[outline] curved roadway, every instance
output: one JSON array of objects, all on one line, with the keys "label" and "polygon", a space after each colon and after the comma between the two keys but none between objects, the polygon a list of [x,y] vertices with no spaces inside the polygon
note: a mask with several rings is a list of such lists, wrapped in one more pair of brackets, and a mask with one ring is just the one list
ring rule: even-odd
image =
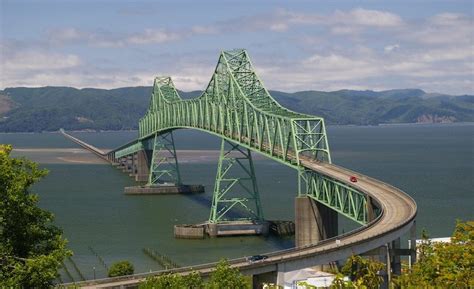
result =
[{"label": "curved roadway", "polygon": [[[302,158],[301,163],[304,167],[342,182],[370,196],[381,210],[381,214],[367,225],[342,235],[307,246],[269,253],[265,261],[251,264],[244,258],[230,260],[231,266],[235,267],[245,274],[258,274],[279,271],[290,271],[330,262],[348,257],[353,254],[360,254],[384,245],[409,231],[415,220],[417,209],[415,201],[404,192],[383,182],[332,164],[309,160]],[[176,269],[159,271],[129,276],[82,282],[75,284],[89,288],[96,288],[136,284],[149,276],[160,274],[165,272],[172,273],[181,273],[185,274],[192,271],[197,271],[204,275],[210,274],[217,263],[210,263],[194,266],[184,267]],[[352,183],[348,180],[353,175],[358,177],[358,183]]]}]

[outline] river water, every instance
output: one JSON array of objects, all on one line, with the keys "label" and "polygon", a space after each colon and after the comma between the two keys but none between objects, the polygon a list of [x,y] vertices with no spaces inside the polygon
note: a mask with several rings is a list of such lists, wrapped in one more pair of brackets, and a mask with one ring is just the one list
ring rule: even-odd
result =
[{"label": "river water", "polygon": [[[40,206],[55,213],[57,225],[63,228],[70,247],[74,252],[73,260],[86,278],[105,277],[106,270],[101,259],[107,265],[120,260],[129,260],[134,264],[136,273],[162,269],[159,265],[142,252],[143,248],[150,248],[168,257],[180,265],[187,265],[215,261],[224,257],[229,258],[252,255],[291,247],[295,244],[293,238],[233,237],[198,240],[178,240],[173,238],[173,225],[177,224],[202,222],[208,218],[217,161],[218,139],[202,132],[187,130],[175,131],[175,142],[180,156],[182,177],[185,183],[205,185],[206,194],[191,196],[176,195],[156,196],[124,196],[122,187],[134,185],[132,179],[118,170],[100,161],[91,154],[80,149],[75,144],[56,133],[28,134],[0,134],[0,143],[14,144],[14,156],[25,156],[39,163],[50,171],[49,175],[34,187],[34,191],[40,195]],[[419,235],[423,227],[434,237],[450,236],[456,219],[474,219],[473,168],[474,161],[473,146],[474,124],[416,125],[397,125],[372,127],[336,126],[327,128],[333,162],[395,185],[408,193],[418,202],[417,226]],[[296,194],[296,173],[290,168],[255,154],[255,165],[265,217],[269,219],[290,220],[294,218],[294,198]],[[134,139],[137,131],[125,132],[78,132],[74,135],[100,148],[112,148]],[[356,225],[340,216],[340,232],[349,230]],[[81,279],[71,262],[65,261],[71,275],[77,282]],[[62,271],[62,281],[72,281],[66,272]]]}]

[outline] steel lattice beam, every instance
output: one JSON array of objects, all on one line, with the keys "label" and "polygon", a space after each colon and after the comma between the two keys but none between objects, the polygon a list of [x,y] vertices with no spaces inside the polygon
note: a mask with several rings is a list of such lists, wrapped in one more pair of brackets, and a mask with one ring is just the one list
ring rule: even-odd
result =
[{"label": "steel lattice beam", "polygon": [[[263,211],[261,205],[259,193],[255,175],[255,171],[250,150],[230,142],[223,139],[221,143],[221,147],[211,209],[209,223],[216,223],[224,221],[248,220],[259,221],[263,221]],[[231,216],[230,211],[234,209],[234,214],[242,211],[246,214],[242,216]],[[229,148],[225,148],[227,143]]]},{"label": "steel lattice beam", "polygon": [[148,182],[147,185],[150,186],[169,183],[175,185],[181,185],[181,180],[177,156],[176,153],[172,131],[170,131],[160,134],[156,133],[153,142],[153,149]]},{"label": "steel lattice beam", "polygon": [[[205,131],[259,153],[298,170],[298,195],[306,194],[313,197],[324,204],[360,223],[367,224],[368,216],[363,193],[320,175],[315,172],[308,173],[299,160],[303,158],[332,163],[324,120],[323,118],[294,112],[283,107],[272,98],[255,72],[246,50],[233,50],[221,52],[217,66],[207,87],[199,98],[185,100],[181,99],[170,77],[159,77],[155,78],[149,109],[139,122],[139,142],[143,143],[159,134],[179,128],[191,128]],[[122,148],[119,154],[126,153],[134,150],[134,148]]]}]

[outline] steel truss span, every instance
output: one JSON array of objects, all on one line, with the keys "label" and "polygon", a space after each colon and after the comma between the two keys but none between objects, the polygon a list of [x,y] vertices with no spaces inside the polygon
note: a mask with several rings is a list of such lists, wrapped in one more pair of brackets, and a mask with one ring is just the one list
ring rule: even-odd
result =
[{"label": "steel truss span", "polygon": [[[268,254],[269,258],[262,262],[250,264],[243,259],[232,260],[231,264],[243,272],[250,274],[258,274],[277,271],[288,271],[326,263],[371,250],[388,243],[406,233],[414,224],[417,211],[416,204],[412,198],[397,188],[369,177],[332,164],[324,120],[320,117],[293,112],[283,107],[273,99],[255,72],[246,50],[221,51],[218,63],[209,83],[202,95],[194,99],[181,99],[170,77],[159,77],[155,79],[149,107],[145,115],[139,122],[139,136],[137,140],[109,152],[106,157],[112,161],[135,153],[155,143],[158,136],[167,134],[175,129],[188,128],[201,130],[215,135],[229,142],[246,149],[250,158],[250,151],[256,152],[289,166],[298,171],[298,196],[308,196],[362,225],[358,229],[339,236],[306,246]],[[115,279],[109,279],[103,283],[132,284],[148,276],[164,272],[160,271]],[[166,272],[183,272],[198,271],[203,274],[211,272],[216,264],[212,263],[170,270]],[[349,180],[353,175],[359,180],[354,183]]]},{"label": "steel truss span", "polygon": [[331,163],[331,158],[324,120],[323,118],[294,112],[283,107],[273,99],[255,72],[246,50],[233,50],[221,52],[216,68],[207,87],[199,98],[183,100],[179,95],[170,77],[159,77],[155,79],[149,107],[145,115],[139,122],[139,138],[137,142],[113,152],[115,159],[132,154],[146,146],[149,139],[174,129],[185,128],[199,129],[208,132],[294,168],[298,171],[298,195],[308,195],[349,218],[363,225],[369,221],[368,196],[352,187],[317,173],[303,165],[302,160],[307,160]]}]

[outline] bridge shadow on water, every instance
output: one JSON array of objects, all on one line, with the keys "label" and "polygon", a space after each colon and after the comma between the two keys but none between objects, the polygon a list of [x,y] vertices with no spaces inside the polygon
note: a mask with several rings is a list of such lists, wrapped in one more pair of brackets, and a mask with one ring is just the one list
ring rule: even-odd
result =
[{"label": "bridge shadow on water", "polygon": [[[266,236],[235,236],[219,237],[222,238],[240,238],[240,239],[248,237],[256,237],[264,239],[269,244],[271,248],[278,250],[283,250],[291,248],[295,246],[294,236],[278,236],[270,234]],[[197,203],[210,210],[212,203],[212,196],[201,194],[185,194],[181,195]],[[248,215],[244,212],[240,210],[236,209],[231,209],[226,215],[230,218],[235,219],[246,218]],[[202,222],[206,222],[208,220],[202,220]]]},{"label": "bridge shadow on water", "polygon": [[[210,196],[202,194],[198,195],[199,194],[183,194],[185,197],[203,206],[203,207],[207,207],[210,210],[212,203],[212,196]],[[232,209],[225,215],[229,218],[234,219],[238,219],[245,218],[249,215],[245,214],[243,211],[236,209]]]}]

